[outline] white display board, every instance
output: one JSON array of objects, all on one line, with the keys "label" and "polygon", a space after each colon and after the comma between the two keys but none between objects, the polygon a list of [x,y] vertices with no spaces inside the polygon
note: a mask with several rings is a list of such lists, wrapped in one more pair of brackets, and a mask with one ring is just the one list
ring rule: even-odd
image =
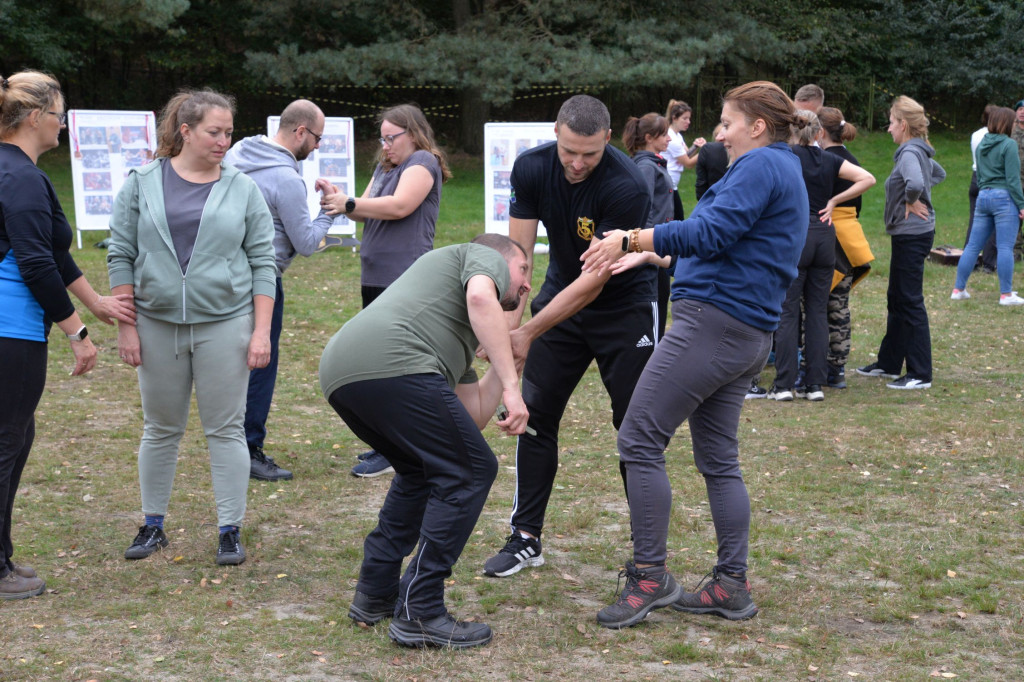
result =
[{"label": "white display board", "polygon": [[[484,130],[485,212],[486,232],[494,232],[507,235],[509,230],[510,184],[509,179],[514,161],[519,154],[540,144],[555,140],[555,122],[521,122],[519,123],[487,123]],[[544,226],[541,222],[538,227],[538,237],[547,237]]]},{"label": "white display board", "polygon": [[130,170],[144,165],[154,159],[157,146],[156,129],[156,117],[152,111],[69,110],[67,122],[70,144],[78,249],[82,248],[82,230],[108,230],[114,200]]},{"label": "white display board", "polygon": [[[320,211],[320,194],[315,191],[315,181],[322,176],[350,196],[355,195],[355,168],[353,148],[353,137],[354,123],[352,118],[344,117],[327,117],[319,148],[311,153],[300,165],[301,172],[307,187],[307,200],[311,216],[316,216]],[[356,232],[355,223],[343,215],[337,215],[328,234],[355,236]],[[267,120],[267,136],[272,137],[278,132],[280,116],[270,116]]]}]

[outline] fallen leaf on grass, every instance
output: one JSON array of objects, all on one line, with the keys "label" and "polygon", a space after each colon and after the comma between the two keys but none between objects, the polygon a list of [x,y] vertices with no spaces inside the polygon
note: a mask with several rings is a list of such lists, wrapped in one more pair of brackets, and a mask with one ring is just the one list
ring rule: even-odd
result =
[{"label": "fallen leaf on grass", "polygon": [[860,618],[854,618],[855,622],[859,623],[860,624],[864,624],[865,622],[865,620]]},{"label": "fallen leaf on grass", "polygon": [[808,665],[808,671],[811,672],[815,672],[819,670],[819,667],[812,664]]},{"label": "fallen leaf on grass", "polygon": [[955,578],[957,574],[955,571],[951,570],[947,570],[947,577],[951,578]]},{"label": "fallen leaf on grass", "polygon": [[576,625],[576,629],[578,633],[582,634],[586,634],[586,627],[581,623]]},{"label": "fallen leaf on grass", "polygon": [[961,611],[957,611],[956,613],[959,618],[961,619],[965,619],[967,618],[967,614],[965,612]]},{"label": "fallen leaf on grass", "polygon": [[41,624],[32,624],[31,627],[37,629],[43,629],[45,626]]},{"label": "fallen leaf on grass", "polygon": [[580,584],[580,580],[577,578],[567,573],[562,573],[561,575],[562,579],[575,584]]},{"label": "fallen leaf on grass", "polygon": [[279,579],[283,578],[288,577],[288,574],[284,573],[281,573],[276,575],[276,578]]}]

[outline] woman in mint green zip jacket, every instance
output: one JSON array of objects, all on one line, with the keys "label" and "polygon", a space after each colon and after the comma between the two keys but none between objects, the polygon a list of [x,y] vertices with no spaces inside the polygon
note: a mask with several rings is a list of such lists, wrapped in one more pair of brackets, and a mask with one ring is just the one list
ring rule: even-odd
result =
[{"label": "woman in mint green zip jacket", "polygon": [[193,384],[199,413],[209,448],[220,533],[216,561],[220,565],[239,564],[246,558],[239,534],[245,511],[250,462],[243,426],[249,370],[267,365],[270,353],[269,329],[276,286],[272,217],[257,186],[249,177],[220,163],[231,142],[234,102],[222,95],[207,90],[178,93],[166,106],[160,122],[158,160],[130,173],[115,202],[107,261],[112,292],[133,294],[138,313],[137,326],[119,325],[118,344],[122,359],[137,370],[144,414],[144,428],[138,455],[142,508],[146,519],[125,554],[126,559],[143,559],[169,543],[163,529],[177,462],[179,442],[185,430]]}]

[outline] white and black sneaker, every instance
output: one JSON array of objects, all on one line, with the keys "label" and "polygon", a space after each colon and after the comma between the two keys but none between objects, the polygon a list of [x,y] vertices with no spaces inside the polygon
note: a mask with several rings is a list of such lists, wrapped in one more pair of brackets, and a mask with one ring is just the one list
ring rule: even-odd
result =
[{"label": "white and black sneaker", "polygon": [[163,530],[159,527],[155,525],[144,525],[139,527],[138,533],[127,550],[124,555],[127,560],[137,560],[145,558],[162,548],[168,546],[169,542]]},{"label": "white and black sneaker", "polygon": [[883,368],[876,362],[856,369],[857,373],[863,376],[883,378],[886,379],[897,379],[900,375],[889,372]]},{"label": "white and black sneaker", "polygon": [[498,554],[487,560],[484,567],[484,574],[493,577],[506,577],[516,573],[525,567],[537,567],[544,564],[544,559],[541,553],[541,545],[540,540],[523,535],[517,531],[513,531]]},{"label": "white and black sneaker", "polygon": [[220,533],[216,559],[217,565],[238,565],[244,562],[246,558],[246,552],[240,541],[240,533],[239,529],[233,529]]},{"label": "white and black sneaker", "polygon": [[916,378],[909,375],[904,376],[886,385],[891,389],[905,390],[926,389],[931,387],[931,382]]}]

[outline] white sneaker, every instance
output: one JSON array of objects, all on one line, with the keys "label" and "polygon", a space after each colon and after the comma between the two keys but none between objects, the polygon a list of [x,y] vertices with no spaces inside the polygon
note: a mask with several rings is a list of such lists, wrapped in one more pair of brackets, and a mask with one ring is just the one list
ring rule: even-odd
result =
[{"label": "white sneaker", "polygon": [[1019,297],[1016,291],[1012,291],[1011,293],[1002,295],[1000,296],[999,305],[1010,306],[1024,305],[1024,298]]},{"label": "white sneaker", "polygon": [[970,295],[966,289],[960,290],[953,288],[950,298],[952,300],[965,300],[970,298]]}]

